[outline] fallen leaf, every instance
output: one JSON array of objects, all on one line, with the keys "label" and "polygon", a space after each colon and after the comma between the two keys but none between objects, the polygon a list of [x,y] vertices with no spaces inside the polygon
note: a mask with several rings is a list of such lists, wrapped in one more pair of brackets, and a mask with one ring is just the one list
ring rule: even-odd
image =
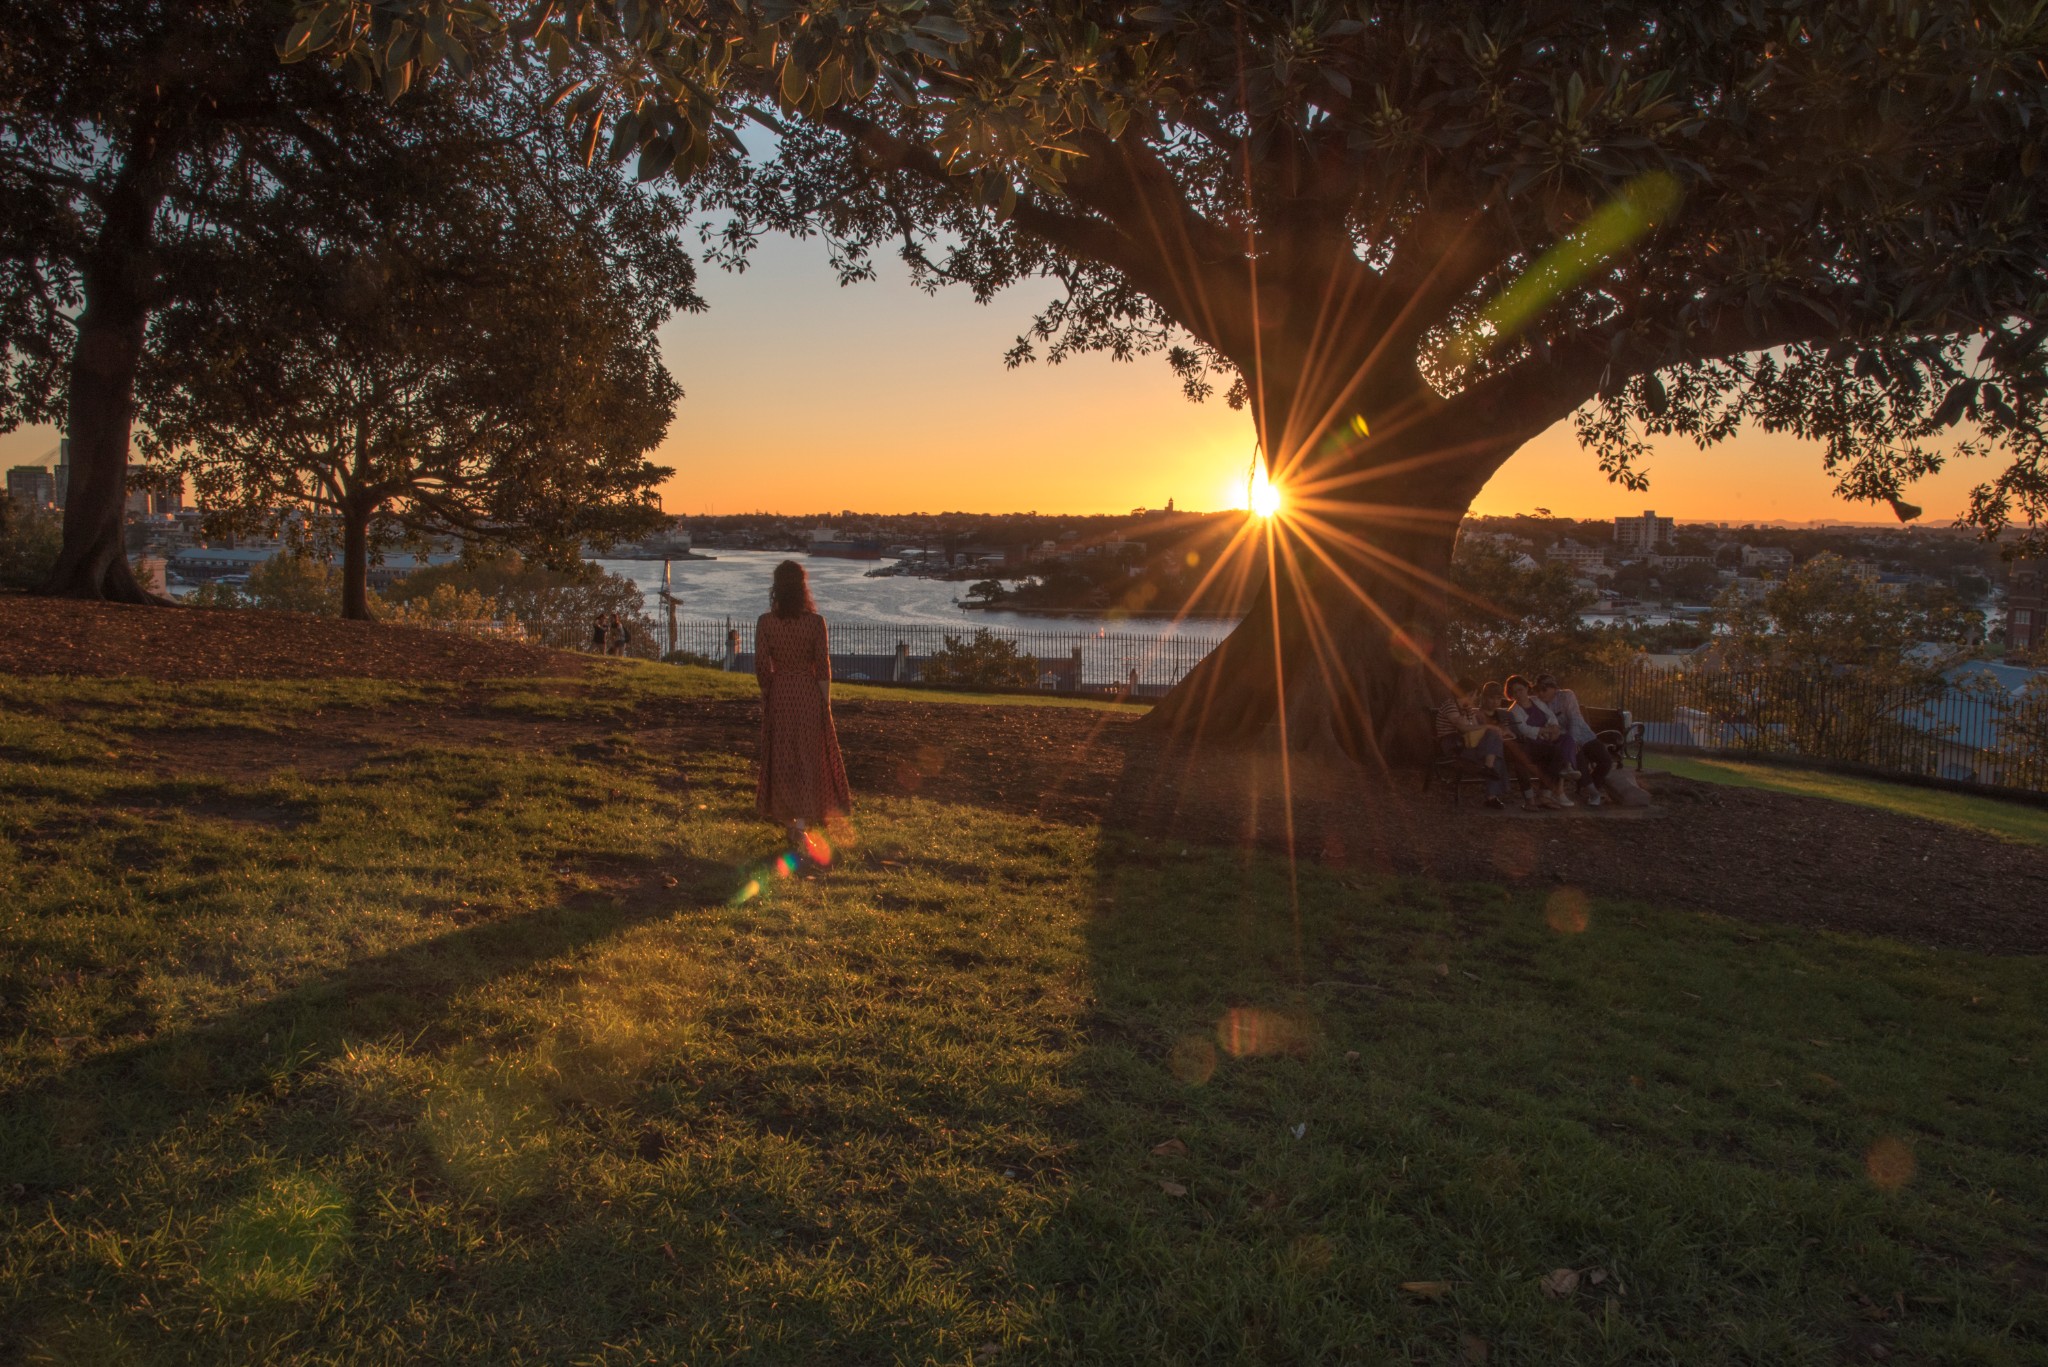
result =
[{"label": "fallen leaf", "polygon": [[1475,982],[1481,981],[1477,975],[1470,972],[1461,970],[1462,975]]},{"label": "fallen leaf", "polygon": [[975,1347],[974,1353],[977,1360],[995,1355],[1001,1351],[1001,1344],[994,1342],[985,1342]]},{"label": "fallen leaf", "polygon": [[[1361,1055],[1359,1051],[1355,1050],[1350,1050],[1345,1053],[1344,1057],[1346,1061],[1356,1061],[1360,1059]],[[2022,1062],[2026,1060],[2014,1060],[2017,1062]]]},{"label": "fallen leaf", "polygon": [[1482,1367],[1489,1361],[1490,1349],[1487,1341],[1472,1334],[1460,1334],[1459,1347],[1461,1362],[1469,1367]]},{"label": "fallen leaf", "polygon": [[1608,1274],[1605,1269],[1595,1267],[1586,1274],[1586,1279],[1592,1286],[1600,1286],[1606,1279]]},{"label": "fallen leaf", "polygon": [[1553,1298],[1563,1298],[1571,1296],[1576,1292],[1579,1282],[1579,1273],[1569,1268],[1558,1268],[1545,1275],[1541,1280],[1540,1286],[1544,1294]]},{"label": "fallen leaf", "polygon": [[1186,1156],[1190,1151],[1187,1145],[1181,1140],[1177,1138],[1172,1138],[1155,1145],[1149,1151],[1156,1156]]},{"label": "fallen leaf", "polygon": [[1302,1139],[1305,1135],[1307,1128],[1306,1122],[1301,1122],[1292,1127],[1291,1133],[1296,1140]]},{"label": "fallen leaf", "polygon": [[1161,1191],[1168,1196],[1179,1198],[1187,1196],[1187,1188],[1181,1184],[1167,1180],[1161,1180],[1159,1184]]},{"label": "fallen leaf", "polygon": [[662,880],[663,886],[670,889],[677,887],[679,881],[674,875],[664,874]]},{"label": "fallen leaf", "polygon": [[1405,1294],[1418,1299],[1433,1301],[1441,1301],[1453,1290],[1455,1284],[1447,1281],[1407,1281],[1399,1284],[1399,1289]]},{"label": "fallen leaf", "polygon": [[1435,970],[1438,976],[1443,977],[1448,977],[1450,972],[1448,963],[1438,963]]}]

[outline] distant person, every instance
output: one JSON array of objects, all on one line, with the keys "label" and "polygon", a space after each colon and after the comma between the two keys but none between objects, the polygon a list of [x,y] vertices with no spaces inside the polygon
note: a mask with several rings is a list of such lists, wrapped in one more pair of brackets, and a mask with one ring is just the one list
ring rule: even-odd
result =
[{"label": "distant person", "polygon": [[625,620],[620,614],[615,612],[609,615],[610,629],[609,634],[610,648],[608,653],[618,657],[624,657],[631,638],[630,629]]},{"label": "distant person", "polygon": [[1602,806],[1604,783],[1619,761],[1586,719],[1574,690],[1560,687],[1555,677],[1543,673],[1535,679],[1535,698],[1563,727],[1576,746],[1572,764],[1581,775],[1581,797],[1591,806]]},{"label": "distant person", "polygon": [[850,811],[850,793],[830,708],[831,669],[827,628],[812,601],[803,564],[785,559],[772,573],[771,610],[756,621],[755,670],[764,700],[758,758],[757,811],[785,828],[793,854],[806,856],[808,828]]},{"label": "distant person", "polygon": [[593,622],[589,649],[594,653],[608,654],[608,626],[606,614],[599,614]]},{"label": "distant person", "polygon": [[1508,787],[1501,731],[1480,711],[1479,684],[1469,677],[1461,677],[1455,682],[1455,694],[1438,706],[1435,716],[1435,730],[1439,749],[1445,754],[1477,765],[1487,771],[1485,805],[1493,809],[1502,809]]}]

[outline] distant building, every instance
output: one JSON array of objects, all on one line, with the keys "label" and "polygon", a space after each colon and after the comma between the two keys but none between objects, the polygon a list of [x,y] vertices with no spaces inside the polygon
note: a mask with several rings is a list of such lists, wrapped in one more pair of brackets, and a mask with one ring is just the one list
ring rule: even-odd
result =
[{"label": "distant building", "polygon": [[50,506],[56,502],[55,482],[48,467],[23,465],[10,468],[7,475],[7,493],[10,499],[20,506],[39,509]]},{"label": "distant building", "polygon": [[2006,637],[2008,657],[2018,657],[2048,646],[2048,564],[2040,561],[2021,561],[2012,565],[2006,591]]},{"label": "distant building", "polygon": [[54,486],[54,504],[61,509],[66,505],[70,472],[69,451],[69,437],[60,439],[58,450],[58,461],[55,469]]},{"label": "distant building", "polygon": [[1609,568],[1607,554],[1603,548],[1583,545],[1572,540],[1566,539],[1549,547],[1544,554],[1546,564],[1563,564],[1578,574],[1587,575],[1606,572]]},{"label": "distant building", "polygon": [[1793,564],[1793,553],[1785,547],[1743,545],[1741,552],[1741,565],[1743,569],[1753,571],[1760,570],[1781,573],[1789,571]]},{"label": "distant building", "polygon": [[1677,569],[1693,567],[1715,568],[1714,557],[1703,555],[1652,554],[1647,557],[1650,567],[1655,570]]},{"label": "distant building", "polygon": [[1659,517],[1652,511],[1646,510],[1642,517],[1617,517],[1614,521],[1614,535],[1617,554],[1624,558],[1643,558],[1675,540],[1675,518]]}]

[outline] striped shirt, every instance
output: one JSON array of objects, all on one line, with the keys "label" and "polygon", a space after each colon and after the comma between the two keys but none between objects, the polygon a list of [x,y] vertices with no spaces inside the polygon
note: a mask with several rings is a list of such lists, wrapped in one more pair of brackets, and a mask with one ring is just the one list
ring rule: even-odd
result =
[{"label": "striped shirt", "polygon": [[1484,723],[1477,710],[1466,706],[1461,699],[1453,697],[1440,704],[1435,713],[1435,733],[1438,737],[1449,736],[1460,736],[1467,730],[1481,727]]}]

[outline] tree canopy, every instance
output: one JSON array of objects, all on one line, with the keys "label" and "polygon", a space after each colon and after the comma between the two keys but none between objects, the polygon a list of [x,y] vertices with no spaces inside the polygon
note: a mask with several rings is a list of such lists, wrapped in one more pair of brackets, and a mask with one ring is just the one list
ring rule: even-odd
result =
[{"label": "tree canopy", "polygon": [[[1013,355],[1165,352],[1198,396],[1220,382],[1251,407],[1265,457],[1290,492],[1288,564],[1237,647],[1219,652],[1161,714],[1237,732],[1293,717],[1295,734],[1375,753],[1385,724],[1420,697],[1441,619],[1453,524],[1488,476],[1528,438],[1569,414],[1610,476],[1635,483],[1649,436],[1724,442],[1749,423],[1815,438],[1849,497],[1900,500],[1911,481],[1962,451],[1997,454],[1970,512],[1987,529],[2048,514],[2043,361],[2048,13],[2036,5],[1748,0],[1681,6],[1637,0],[1234,3],[1230,0],[1064,5],[1025,0],[915,4],[671,3],[428,4],[428,0],[302,0],[282,50],[334,61],[397,87],[452,51],[507,35],[542,49],[563,85],[563,117],[588,153],[636,159],[642,174],[691,173],[699,202],[730,214],[720,246],[737,255],[765,228],[825,234],[849,278],[892,245],[927,285],[959,281],[982,294],[1040,275],[1063,289]],[[748,119],[776,131],[774,151],[751,162],[735,130]],[[1256,664],[1277,632],[1281,659]]]},{"label": "tree canopy", "polygon": [[[380,149],[361,149],[325,168],[290,164],[234,237],[212,236],[203,270],[217,286],[187,293],[155,316],[142,392],[143,450],[195,477],[201,507],[274,522],[305,510],[341,530],[345,615],[368,616],[367,559],[403,534],[453,533],[469,544],[517,544],[546,561],[573,562],[581,542],[638,534],[660,521],[648,489],[668,472],[645,459],[666,431],[679,391],[659,358],[655,331],[676,309],[700,307],[673,203],[629,190],[608,167],[587,168],[550,141],[528,137],[530,100],[490,85],[419,112]],[[351,218],[361,229],[344,239],[326,225]]]}]

